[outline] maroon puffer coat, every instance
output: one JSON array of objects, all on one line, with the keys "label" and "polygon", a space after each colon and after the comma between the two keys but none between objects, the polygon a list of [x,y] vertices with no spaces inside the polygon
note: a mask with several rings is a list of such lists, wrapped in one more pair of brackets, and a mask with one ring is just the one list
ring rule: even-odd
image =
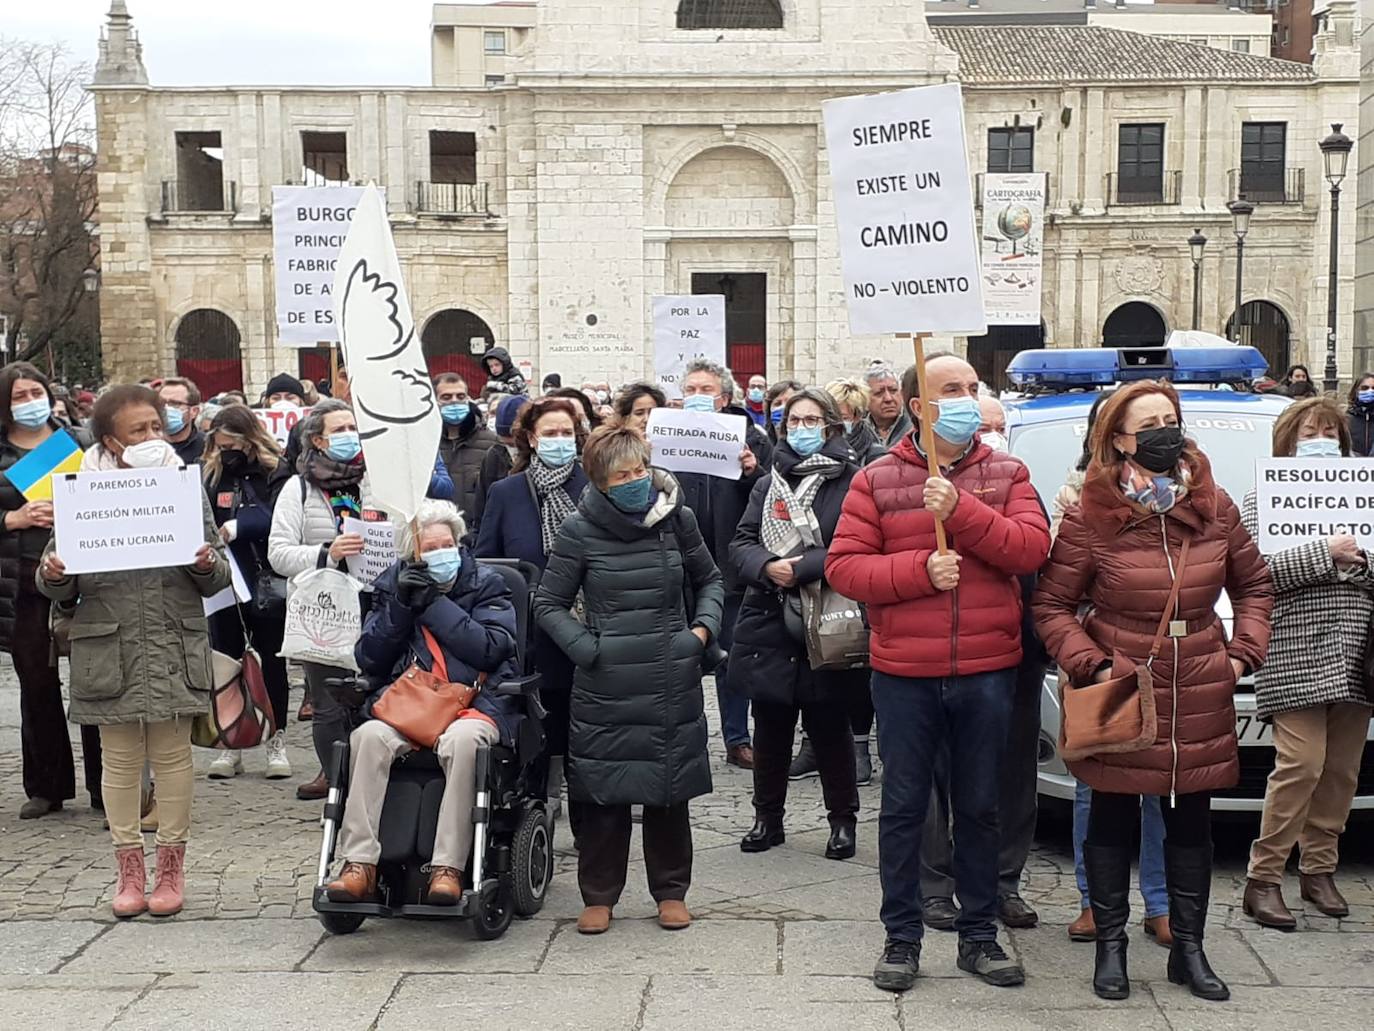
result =
[{"label": "maroon puffer coat", "polygon": [[[1172,587],[1171,563],[1176,565],[1185,537],[1193,538],[1176,615],[1188,622],[1187,637],[1166,640],[1151,670],[1159,724],[1154,745],[1139,752],[1095,756],[1068,764],[1073,775],[1097,791],[1163,796],[1216,790],[1235,785],[1239,773],[1234,704],[1235,679],[1228,659],[1236,658],[1252,671],[1262,664],[1268,648],[1273,591],[1269,570],[1242,524],[1235,502],[1213,481],[1206,459],[1200,456],[1198,473],[1187,495],[1165,515],[1153,515],[1127,501],[1117,486],[1089,477],[1079,506],[1068,510],[1034,598],[1033,611],[1038,632],[1070,684],[1082,686],[1118,651],[1138,664],[1146,659]],[[1214,607],[1223,588],[1230,594],[1235,626],[1229,644]],[[1084,598],[1091,606],[1080,622],[1079,609]]]}]

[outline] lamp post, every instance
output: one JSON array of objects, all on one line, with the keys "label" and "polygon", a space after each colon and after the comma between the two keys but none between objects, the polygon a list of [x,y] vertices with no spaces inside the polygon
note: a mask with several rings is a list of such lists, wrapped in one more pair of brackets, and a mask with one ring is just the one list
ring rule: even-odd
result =
[{"label": "lamp post", "polygon": [[1196,228],[1194,234],[1188,239],[1193,266],[1193,301],[1192,330],[1200,330],[1201,312],[1201,297],[1202,262],[1207,238]]},{"label": "lamp post", "polygon": [[1332,133],[1320,141],[1319,146],[1323,156],[1325,176],[1330,186],[1331,198],[1331,212],[1326,363],[1324,373],[1324,389],[1330,394],[1338,389],[1338,376],[1336,360],[1336,337],[1338,314],[1339,220],[1340,185],[1346,174],[1349,156],[1354,142],[1341,131],[1342,123],[1332,123]]},{"label": "lamp post", "polygon": [[1235,288],[1235,312],[1233,317],[1230,338],[1233,342],[1239,342],[1241,338],[1241,327],[1243,308],[1243,295],[1242,291],[1243,277],[1244,241],[1249,229],[1250,220],[1255,206],[1246,200],[1234,200],[1227,205],[1233,219],[1233,228],[1237,242],[1236,283]]}]

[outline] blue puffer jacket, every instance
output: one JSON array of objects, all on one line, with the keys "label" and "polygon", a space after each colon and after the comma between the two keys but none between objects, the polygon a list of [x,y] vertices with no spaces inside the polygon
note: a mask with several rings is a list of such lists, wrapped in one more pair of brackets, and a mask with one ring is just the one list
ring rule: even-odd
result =
[{"label": "blue puffer jacket", "polygon": [[[450,682],[474,684],[482,671],[488,672],[488,688],[519,675],[516,663],[517,619],[510,592],[500,574],[482,566],[463,548],[461,569],[453,588],[417,616],[397,599],[397,578],[404,564],[398,562],[375,582],[372,606],[354,653],[359,666],[371,687],[364,709],[370,719],[372,706],[416,658],[428,669],[432,660],[421,629],[428,628],[442,648]],[[478,693],[473,707],[496,722],[503,744],[511,745],[520,713],[514,699],[498,697],[492,690]]]}]

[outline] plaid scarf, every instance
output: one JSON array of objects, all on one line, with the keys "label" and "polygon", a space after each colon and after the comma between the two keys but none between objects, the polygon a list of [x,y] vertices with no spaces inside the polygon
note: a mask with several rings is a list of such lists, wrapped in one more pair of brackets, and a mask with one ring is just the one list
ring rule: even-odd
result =
[{"label": "plaid scarf", "polygon": [[1167,513],[1187,491],[1186,483],[1177,481],[1172,476],[1152,474],[1141,471],[1131,463],[1127,462],[1122,467],[1121,490],[1128,500],[1155,514]]},{"label": "plaid scarf", "polygon": [[535,492],[540,512],[542,544],[545,555],[551,553],[554,541],[564,520],[576,511],[576,506],[565,485],[571,476],[577,463],[571,462],[559,467],[550,467],[534,453],[526,470],[529,481]]},{"label": "plaid scarf", "polygon": [[823,482],[837,477],[843,471],[844,463],[818,452],[794,466],[790,474],[803,477],[795,493],[780,470],[773,473],[761,520],[761,540],[769,552],[780,557],[792,556],[805,548],[819,546],[821,535],[819,525],[812,511],[814,500]]}]

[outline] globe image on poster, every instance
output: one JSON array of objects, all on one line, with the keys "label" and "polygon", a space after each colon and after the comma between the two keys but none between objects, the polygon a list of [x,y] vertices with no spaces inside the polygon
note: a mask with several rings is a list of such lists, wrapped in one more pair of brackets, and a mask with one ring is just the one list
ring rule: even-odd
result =
[{"label": "globe image on poster", "polygon": [[1005,206],[997,217],[998,230],[1013,246],[1013,255],[1017,255],[1019,242],[1030,234],[1033,226],[1033,215],[1029,208],[1022,204],[1013,203]]}]

